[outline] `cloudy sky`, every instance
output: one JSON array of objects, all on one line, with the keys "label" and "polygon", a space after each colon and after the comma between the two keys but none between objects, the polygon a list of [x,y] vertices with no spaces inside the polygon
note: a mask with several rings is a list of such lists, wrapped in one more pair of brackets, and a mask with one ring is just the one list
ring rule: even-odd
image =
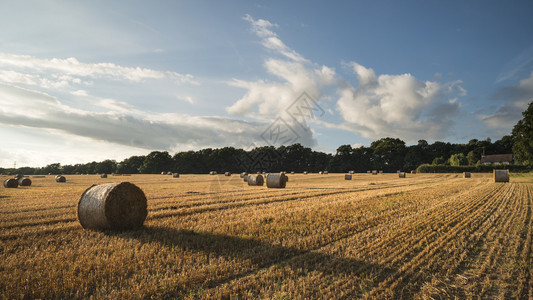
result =
[{"label": "cloudy sky", "polygon": [[180,151],[210,147],[232,146],[248,149],[255,146],[300,143],[319,151],[334,152],[340,144],[364,145],[383,137],[398,137],[412,145],[420,139],[465,143],[472,138],[497,140],[511,131],[533,96],[533,3],[529,1],[228,1],[7,1],[0,3],[0,167],[43,166],[52,163],[70,164],[113,159],[119,161],[132,155],[143,155],[155,150]]}]

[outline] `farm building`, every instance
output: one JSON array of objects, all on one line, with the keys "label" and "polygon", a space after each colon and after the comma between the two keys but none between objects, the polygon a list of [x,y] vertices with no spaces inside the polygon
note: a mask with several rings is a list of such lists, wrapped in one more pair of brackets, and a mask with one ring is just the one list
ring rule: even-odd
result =
[{"label": "farm building", "polygon": [[513,155],[511,154],[498,154],[496,155],[482,155],[481,159],[481,163],[486,165],[495,164],[504,164],[508,165],[512,164]]}]

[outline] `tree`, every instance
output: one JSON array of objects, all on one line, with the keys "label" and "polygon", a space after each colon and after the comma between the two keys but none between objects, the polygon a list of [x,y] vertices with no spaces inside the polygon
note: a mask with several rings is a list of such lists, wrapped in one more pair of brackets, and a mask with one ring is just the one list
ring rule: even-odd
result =
[{"label": "tree", "polygon": [[403,166],[404,157],[407,150],[405,146],[405,142],[397,138],[392,138],[388,137],[372,142],[370,148],[374,149],[374,168],[375,168],[387,171],[395,171],[401,169]]},{"label": "tree", "polygon": [[527,109],[522,113],[523,119],[519,121],[514,127],[512,131],[513,143],[513,147],[512,147],[514,156],[513,159],[517,162],[526,165],[533,166],[533,101],[529,103],[529,104]]},{"label": "tree", "polygon": [[116,169],[117,165],[116,161],[114,160],[110,160],[108,159],[96,164],[95,168],[95,172],[101,174],[103,173],[108,174],[114,173]]},{"label": "tree", "polygon": [[137,174],[139,173],[139,169],[142,165],[146,157],[144,156],[132,156],[126,159],[125,159],[117,165],[116,172],[120,174]]},{"label": "tree", "polygon": [[478,157],[473,149],[472,151],[468,152],[467,156],[466,157],[467,160],[469,165],[474,165],[479,161]]},{"label": "tree", "polygon": [[443,165],[447,162],[446,161],[441,155],[441,157],[437,157],[433,159],[432,164],[433,165]]},{"label": "tree", "polygon": [[168,171],[173,171],[174,167],[173,161],[171,157],[167,151],[159,152],[161,151],[153,151],[145,157],[142,165],[139,170],[141,173],[148,174],[155,174]]},{"label": "tree", "polygon": [[451,166],[457,166],[468,165],[469,162],[463,153],[456,153],[458,154],[454,154],[449,158],[449,162]]}]

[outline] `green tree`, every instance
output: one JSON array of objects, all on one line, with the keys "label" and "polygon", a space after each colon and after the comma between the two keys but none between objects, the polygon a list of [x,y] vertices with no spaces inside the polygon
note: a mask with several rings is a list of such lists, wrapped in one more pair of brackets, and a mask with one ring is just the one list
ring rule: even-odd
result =
[{"label": "green tree", "polygon": [[437,157],[433,159],[432,164],[433,165],[444,165],[446,163],[446,159],[445,161],[444,157],[440,156],[441,157]]},{"label": "green tree", "polygon": [[405,146],[405,142],[397,138],[392,138],[388,137],[372,142],[370,148],[372,148],[374,152],[374,168],[375,168],[387,171],[395,171],[400,169],[403,167],[404,157],[407,151]]},{"label": "green tree", "polygon": [[468,165],[468,160],[463,153],[456,153],[458,154],[454,154],[449,158],[449,162],[451,166],[459,166]]},{"label": "green tree", "polygon": [[95,168],[95,172],[99,174],[105,173],[106,174],[110,174],[115,172],[117,167],[117,164],[115,160],[111,160],[107,159],[109,160],[105,160],[96,164]]},{"label": "green tree", "polygon": [[519,121],[514,127],[512,131],[513,142],[513,146],[512,148],[514,156],[514,160],[519,163],[526,165],[533,166],[533,101],[529,103],[529,104],[527,109],[522,113],[523,119]]},{"label": "green tree", "polygon": [[471,151],[467,153],[466,159],[468,160],[468,165],[474,165],[479,161],[479,157],[478,156],[474,150]]},{"label": "green tree", "polygon": [[139,169],[142,165],[146,157],[144,156],[132,156],[126,159],[125,159],[117,165],[117,167],[116,172],[120,174],[137,174],[139,173]]},{"label": "green tree", "polygon": [[153,151],[145,157],[142,165],[139,169],[140,172],[146,174],[155,174],[168,171],[173,171],[174,167],[172,158],[167,151]]}]

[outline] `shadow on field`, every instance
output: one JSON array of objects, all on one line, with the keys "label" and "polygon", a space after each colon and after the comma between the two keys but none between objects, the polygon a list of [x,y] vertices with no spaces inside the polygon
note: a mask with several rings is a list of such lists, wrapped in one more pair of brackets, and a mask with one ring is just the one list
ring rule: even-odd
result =
[{"label": "shadow on field", "polygon": [[[208,233],[198,233],[188,230],[177,230],[161,227],[145,227],[139,230],[116,233],[110,232],[106,234],[127,239],[136,239],[143,243],[157,243],[163,246],[172,248],[177,247],[184,250],[199,252],[229,259],[248,260],[255,265],[254,270],[231,276],[221,281],[225,282],[245,276],[252,272],[278,264],[282,267],[288,266],[296,273],[305,274],[311,271],[316,271],[334,276],[343,274],[348,276],[370,271],[380,274],[390,274],[393,270],[377,264],[370,263],[360,260],[340,257],[312,251],[275,245],[251,239]],[[221,282],[212,282],[210,287],[221,283]]]}]

